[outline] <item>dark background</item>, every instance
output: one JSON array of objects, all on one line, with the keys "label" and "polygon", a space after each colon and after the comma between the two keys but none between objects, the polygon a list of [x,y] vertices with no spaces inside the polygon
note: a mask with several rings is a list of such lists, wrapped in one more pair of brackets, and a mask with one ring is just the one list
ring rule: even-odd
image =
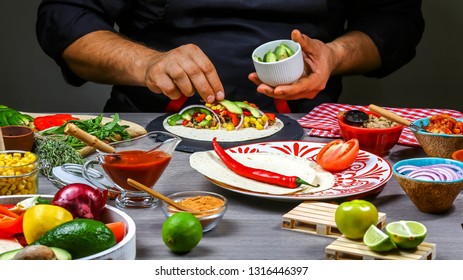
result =
[{"label": "dark background", "polygon": [[[415,59],[410,63],[388,77],[379,80],[359,76],[346,78],[340,102],[350,104],[368,104],[373,103],[381,106],[425,108],[445,108],[463,111],[463,84],[460,79],[463,73],[461,67],[463,58],[462,43],[463,18],[461,14],[463,10],[463,0],[448,0],[444,1],[424,0],[422,6],[426,22],[426,29]],[[0,27],[1,41],[0,45],[1,63],[0,74],[1,80],[0,103],[25,112],[100,112],[109,94],[110,86],[88,83],[81,87],[73,87],[65,83],[58,68],[52,60],[43,53],[38,44],[35,35],[36,12],[40,1],[36,0],[17,1],[0,1]]]}]

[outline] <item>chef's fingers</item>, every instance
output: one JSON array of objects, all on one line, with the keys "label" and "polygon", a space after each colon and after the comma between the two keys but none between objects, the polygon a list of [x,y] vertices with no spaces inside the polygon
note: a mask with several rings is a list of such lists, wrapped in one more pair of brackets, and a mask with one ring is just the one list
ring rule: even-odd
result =
[{"label": "chef's fingers", "polygon": [[195,45],[191,45],[192,50],[190,60],[182,61],[184,69],[188,75],[198,94],[202,97],[205,102],[211,103],[216,100],[220,100],[224,98],[224,89],[215,67],[206,55]]}]

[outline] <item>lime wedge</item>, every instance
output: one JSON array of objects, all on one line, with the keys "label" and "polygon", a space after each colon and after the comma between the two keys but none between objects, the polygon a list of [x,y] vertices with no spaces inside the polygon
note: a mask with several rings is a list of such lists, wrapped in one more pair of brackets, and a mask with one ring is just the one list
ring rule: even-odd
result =
[{"label": "lime wedge", "polygon": [[402,249],[414,249],[423,242],[426,236],[427,232],[426,227],[422,224],[418,222],[414,221],[405,221],[401,220],[401,221],[392,222],[386,225],[386,233],[397,246]]},{"label": "lime wedge", "polygon": [[392,241],[388,235],[374,225],[371,225],[366,232],[363,238],[363,240],[364,244],[374,251],[382,252],[389,251],[396,248],[396,244]]}]

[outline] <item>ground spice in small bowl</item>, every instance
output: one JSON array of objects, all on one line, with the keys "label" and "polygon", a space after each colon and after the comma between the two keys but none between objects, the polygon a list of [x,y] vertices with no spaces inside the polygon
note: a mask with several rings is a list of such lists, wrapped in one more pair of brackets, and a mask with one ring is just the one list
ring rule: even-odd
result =
[{"label": "ground spice in small bowl", "polygon": [[180,201],[178,201],[179,204],[190,209],[200,211],[209,211],[220,208],[224,205],[224,201],[218,198],[211,196],[195,196],[197,197],[192,197],[186,198]]}]

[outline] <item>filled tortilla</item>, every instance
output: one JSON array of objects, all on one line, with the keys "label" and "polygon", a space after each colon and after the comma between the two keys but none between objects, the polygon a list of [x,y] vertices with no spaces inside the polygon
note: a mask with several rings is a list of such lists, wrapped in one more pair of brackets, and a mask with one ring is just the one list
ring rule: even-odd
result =
[{"label": "filled tortilla", "polygon": [[179,125],[172,126],[167,123],[167,118],[163,122],[163,128],[169,132],[179,136],[183,138],[191,139],[201,141],[211,141],[216,136],[218,141],[223,142],[245,141],[263,138],[270,136],[280,131],[284,127],[284,123],[280,120],[276,118],[276,122],[272,125],[263,130],[259,130],[255,128],[245,128],[237,130],[233,130],[229,131],[224,129],[219,130],[201,129],[194,128],[190,127],[186,127]]},{"label": "filled tortilla", "polygon": [[260,182],[240,176],[235,173],[226,167],[214,151],[194,152],[190,157],[190,163],[191,167],[212,180],[234,187],[258,193],[264,193],[276,195],[283,195],[297,193],[313,193],[326,190],[334,186],[335,178],[331,173],[324,170],[314,162],[306,159],[290,155],[267,153],[249,153],[245,154],[237,153],[230,153],[231,156],[238,161],[248,166],[273,171],[284,175],[293,176],[298,176],[303,180],[313,185],[320,185],[315,188],[307,185],[303,185],[295,189],[291,189]]},{"label": "filled tortilla", "polygon": [[275,113],[263,112],[254,104],[243,101],[232,101],[227,99],[211,103],[192,105],[185,107],[179,112],[171,115],[164,119],[163,124],[164,129],[183,138],[201,141],[211,141],[215,137],[222,142],[244,141],[258,139],[270,136],[278,132],[284,127],[284,123],[276,117]]}]

